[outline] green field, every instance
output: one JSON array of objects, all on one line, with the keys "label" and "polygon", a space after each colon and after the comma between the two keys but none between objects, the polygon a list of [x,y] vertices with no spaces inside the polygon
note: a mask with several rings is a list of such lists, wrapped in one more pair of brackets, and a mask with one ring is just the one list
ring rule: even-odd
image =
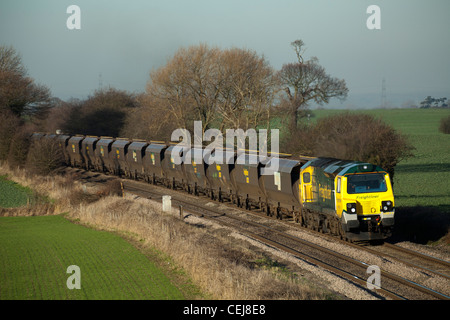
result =
[{"label": "green field", "polygon": [[[381,118],[401,133],[405,134],[414,148],[414,157],[401,161],[395,168],[394,185],[396,201],[396,206],[413,206],[438,207],[440,211],[450,213],[450,135],[442,133],[438,130],[441,118],[450,115],[450,109],[376,109],[352,111],[367,113]],[[341,112],[344,110],[314,110],[315,119]]]},{"label": "green field", "polygon": [[8,208],[19,207],[27,204],[28,200],[32,194],[31,190],[20,185],[12,181],[8,180],[6,176],[0,176],[0,208]]},{"label": "green field", "polygon": [[[42,217],[0,217],[0,299],[185,299],[185,295],[149,258],[119,236],[108,232],[94,230],[70,222],[62,216],[44,216]],[[372,114],[381,118],[400,132],[406,135],[415,148],[413,157],[400,162],[396,168],[394,180],[394,190],[396,205],[396,225],[394,230],[397,241],[408,240],[424,243],[438,240],[445,235],[450,225],[450,136],[439,132],[440,119],[450,114],[450,109],[379,109],[352,111]],[[0,176],[0,206],[5,208],[26,205],[32,191]],[[81,289],[68,289],[66,283],[71,274],[65,272],[70,265],[80,266],[81,276]],[[313,122],[319,118],[345,111],[341,110],[314,110]]]},{"label": "green field", "polygon": [[[0,217],[0,299],[148,299],[184,299],[183,294],[160,269],[155,266],[146,256],[122,238],[109,232],[93,230],[70,222],[62,216],[23,217]],[[81,289],[68,289],[66,282],[72,274],[65,273],[70,265],[77,265],[80,269],[80,278]]]},{"label": "green field", "polygon": [[[408,138],[409,142],[414,146],[413,157],[400,161],[395,168],[394,183],[394,192],[396,211],[394,234],[391,241],[402,241],[406,240],[426,244],[439,240],[447,234],[450,227],[450,135],[439,132],[440,120],[450,114],[450,109],[372,109],[370,110],[359,110],[350,112],[371,114],[382,119]],[[312,121],[316,121],[319,118],[347,111],[343,110],[314,110]]]}]

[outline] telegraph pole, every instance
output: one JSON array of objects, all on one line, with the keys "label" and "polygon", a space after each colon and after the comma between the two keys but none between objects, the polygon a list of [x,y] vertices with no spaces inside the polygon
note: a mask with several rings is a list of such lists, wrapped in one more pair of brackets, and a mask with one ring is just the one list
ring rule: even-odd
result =
[{"label": "telegraph pole", "polygon": [[99,75],[98,88],[100,90],[102,90],[103,85],[102,80],[102,74],[100,71]]},{"label": "telegraph pole", "polygon": [[386,81],[384,77],[382,79],[381,97],[381,108],[386,108],[387,104],[386,99]]}]

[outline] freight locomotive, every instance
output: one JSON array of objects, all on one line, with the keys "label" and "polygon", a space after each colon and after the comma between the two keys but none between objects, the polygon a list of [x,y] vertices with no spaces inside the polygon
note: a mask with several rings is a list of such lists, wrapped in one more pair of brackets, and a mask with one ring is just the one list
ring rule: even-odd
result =
[{"label": "freight locomotive", "polygon": [[[180,154],[184,161],[177,163],[172,156],[175,146],[156,141],[132,140],[120,138],[74,135],[76,136],[35,133],[33,139],[54,139],[62,149],[67,165],[149,182],[153,184],[160,184],[172,189],[180,189],[196,195],[205,195],[214,200],[230,202],[250,210],[256,208],[278,218],[289,217],[304,226],[320,232],[329,233],[351,241],[365,241],[385,239],[391,235],[393,229],[395,209],[393,192],[389,175],[386,171],[375,165],[361,162],[319,157],[302,157],[295,159],[279,155],[268,162],[259,158],[258,154],[222,152],[224,159],[218,163],[210,163],[204,160],[195,162],[194,156],[195,152]],[[277,170],[263,176],[261,168],[270,167],[270,161],[278,160]],[[191,161],[186,161],[188,157],[192,157]]]}]

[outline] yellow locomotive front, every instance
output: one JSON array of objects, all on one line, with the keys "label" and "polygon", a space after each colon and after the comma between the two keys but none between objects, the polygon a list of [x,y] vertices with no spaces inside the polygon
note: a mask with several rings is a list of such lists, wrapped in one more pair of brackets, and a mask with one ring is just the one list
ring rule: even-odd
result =
[{"label": "yellow locomotive front", "polygon": [[391,234],[394,223],[394,218],[395,210],[393,193],[389,175],[383,171],[377,171],[373,172],[373,166],[370,171],[367,165],[362,165],[361,169],[354,173],[347,173],[342,176],[336,176],[336,213],[341,220],[344,231],[362,234],[366,232],[369,239],[376,238],[386,238]]},{"label": "yellow locomotive front", "polygon": [[332,233],[353,240],[372,240],[385,239],[391,235],[394,224],[394,217],[395,211],[393,191],[389,175],[385,170],[373,164],[329,158],[314,158],[301,167],[301,180],[299,186],[299,197],[301,201],[301,215],[296,219],[305,225],[314,229]]}]

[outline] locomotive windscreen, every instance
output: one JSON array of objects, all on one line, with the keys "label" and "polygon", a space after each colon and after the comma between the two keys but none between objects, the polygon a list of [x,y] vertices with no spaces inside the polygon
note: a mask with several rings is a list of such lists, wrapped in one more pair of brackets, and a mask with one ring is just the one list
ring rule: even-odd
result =
[{"label": "locomotive windscreen", "polygon": [[352,194],[360,193],[377,192],[383,192],[387,191],[386,181],[383,174],[377,173],[372,174],[363,174],[349,175],[347,183],[347,193]]}]

